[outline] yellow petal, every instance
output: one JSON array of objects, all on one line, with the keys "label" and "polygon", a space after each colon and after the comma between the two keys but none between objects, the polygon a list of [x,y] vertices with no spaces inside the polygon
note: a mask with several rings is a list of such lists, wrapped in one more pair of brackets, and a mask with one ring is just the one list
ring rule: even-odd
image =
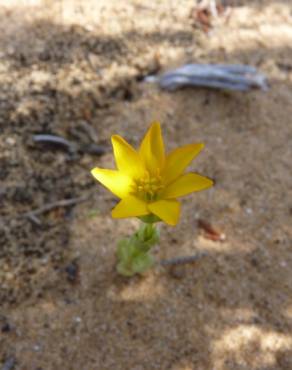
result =
[{"label": "yellow petal", "polygon": [[128,175],[133,178],[138,178],[143,176],[145,169],[142,161],[138,152],[119,135],[112,135],[112,141],[113,149],[117,167],[121,172]]},{"label": "yellow petal", "polygon": [[142,159],[146,167],[150,173],[157,173],[157,169],[162,168],[165,158],[164,149],[164,145],[161,130],[160,124],[157,122],[153,122],[151,126],[148,130],[143,139],[140,146],[139,152]]},{"label": "yellow petal", "polygon": [[115,170],[103,169],[95,167],[91,172],[94,177],[108,189],[114,194],[120,198],[123,198],[127,196],[131,190],[132,181],[130,177],[120,172]]},{"label": "yellow petal", "polygon": [[200,191],[208,188],[213,185],[213,181],[208,178],[202,176],[194,173],[189,173],[179,177],[179,178],[165,188],[165,189],[161,195],[162,198],[167,199],[171,198],[175,198],[186,195],[190,193]]},{"label": "yellow petal", "polygon": [[115,218],[123,218],[141,216],[151,213],[147,210],[147,205],[145,202],[134,196],[128,196],[120,201],[112,211],[112,217]]},{"label": "yellow petal", "polygon": [[199,153],[203,148],[205,144],[199,143],[197,144],[191,144],[178,148],[174,150],[167,156],[165,166],[162,175],[166,184],[170,183],[182,174],[186,168],[190,163]]},{"label": "yellow petal", "polygon": [[170,225],[176,225],[178,221],[180,213],[180,204],[177,200],[171,199],[173,200],[160,200],[156,202],[152,203],[148,205],[148,209],[154,214],[164,221],[165,222]]}]

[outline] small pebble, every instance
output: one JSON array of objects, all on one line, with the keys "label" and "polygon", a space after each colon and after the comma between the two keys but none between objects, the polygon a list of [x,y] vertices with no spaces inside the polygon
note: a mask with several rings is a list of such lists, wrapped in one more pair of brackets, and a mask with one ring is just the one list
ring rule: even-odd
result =
[{"label": "small pebble", "polygon": [[16,359],[14,357],[10,357],[6,359],[3,365],[2,370],[10,370],[14,369],[16,363]]},{"label": "small pebble", "polygon": [[78,280],[79,272],[79,267],[76,262],[77,261],[72,261],[72,262],[68,264],[65,268],[65,272],[67,273],[67,280],[72,283],[74,283]]},{"label": "small pebble", "polygon": [[3,324],[1,328],[1,332],[3,333],[7,333],[11,331],[12,329],[11,325],[7,322]]},{"label": "small pebble", "polygon": [[8,145],[13,146],[16,144],[16,140],[15,139],[11,137],[7,137],[6,140],[5,140]]},{"label": "small pebble", "polygon": [[39,352],[41,350],[41,346],[39,345],[35,345],[34,344],[33,349],[35,352]]},{"label": "small pebble", "polygon": [[253,214],[253,210],[251,208],[247,208],[246,207],[245,212],[250,215],[251,214]]}]

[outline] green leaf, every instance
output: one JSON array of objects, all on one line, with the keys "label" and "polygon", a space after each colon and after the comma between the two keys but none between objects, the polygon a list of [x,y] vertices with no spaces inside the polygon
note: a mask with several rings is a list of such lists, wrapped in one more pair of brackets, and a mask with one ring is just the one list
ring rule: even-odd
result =
[{"label": "green leaf", "polygon": [[89,218],[93,218],[99,215],[100,215],[100,210],[98,209],[92,209],[88,211],[87,216]]},{"label": "green leaf", "polygon": [[154,260],[152,256],[148,254],[141,254],[135,258],[132,263],[132,270],[136,273],[142,273],[147,270],[154,265]]},{"label": "green leaf", "polygon": [[119,241],[117,249],[117,256],[119,260],[127,261],[127,260],[131,258],[131,255],[133,251],[133,247],[132,249],[128,239],[124,239],[120,241]]},{"label": "green leaf", "polygon": [[124,239],[118,243],[116,255],[118,260],[117,271],[124,276],[131,276],[137,273],[142,273],[154,265],[154,261],[153,257],[149,253],[151,247],[158,243],[159,239],[159,234],[157,228],[152,224],[142,224],[137,232],[133,234],[130,238]]},{"label": "green leaf", "polygon": [[121,261],[121,262],[118,263],[117,268],[117,272],[122,275],[128,277],[134,276],[135,272]]}]

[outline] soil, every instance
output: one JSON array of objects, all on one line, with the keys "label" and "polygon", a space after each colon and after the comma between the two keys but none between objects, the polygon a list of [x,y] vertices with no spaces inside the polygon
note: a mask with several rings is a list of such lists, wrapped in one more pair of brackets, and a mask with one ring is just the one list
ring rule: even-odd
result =
[{"label": "soil", "polygon": [[[228,10],[214,18],[210,15],[210,28],[202,27],[196,16],[194,1],[167,2],[149,1],[40,1],[1,0],[0,5],[0,335],[0,365],[2,369],[41,370],[59,369],[142,370],[264,370],[292,369],[292,188],[291,164],[292,146],[292,9],[289,1],[225,1]],[[134,231],[140,225],[137,219],[113,220],[109,214],[117,199],[93,180],[89,170],[95,166],[110,168],[114,166],[109,137],[118,132],[136,147],[152,120],[160,120],[168,150],[190,142],[204,142],[206,147],[190,168],[215,180],[214,188],[182,198],[183,209],[180,222],[176,228],[160,225],[161,243],[153,250],[157,260],[206,253],[196,263],[167,267],[158,266],[144,275],[128,279],[118,276],[115,270],[115,250],[118,240]],[[189,88],[170,93],[143,81],[145,76],[156,74],[188,62],[209,63],[246,63],[256,67],[268,77],[269,91],[254,90],[244,93]],[[33,138],[37,134],[59,135],[73,143],[69,148],[65,145],[35,143]],[[53,208],[34,217],[26,213],[57,201],[74,198],[82,201],[70,206]],[[201,228],[207,221],[227,237],[221,238]]]}]

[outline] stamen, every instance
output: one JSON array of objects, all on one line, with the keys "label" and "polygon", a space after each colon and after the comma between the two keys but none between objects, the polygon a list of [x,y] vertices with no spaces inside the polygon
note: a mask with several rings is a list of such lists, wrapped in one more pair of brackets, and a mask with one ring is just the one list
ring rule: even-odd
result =
[{"label": "stamen", "polygon": [[133,186],[133,192],[140,197],[145,200],[150,201],[156,200],[159,192],[163,187],[159,169],[154,175],[153,175],[146,171],[144,177],[141,178],[136,180],[134,185]]}]

